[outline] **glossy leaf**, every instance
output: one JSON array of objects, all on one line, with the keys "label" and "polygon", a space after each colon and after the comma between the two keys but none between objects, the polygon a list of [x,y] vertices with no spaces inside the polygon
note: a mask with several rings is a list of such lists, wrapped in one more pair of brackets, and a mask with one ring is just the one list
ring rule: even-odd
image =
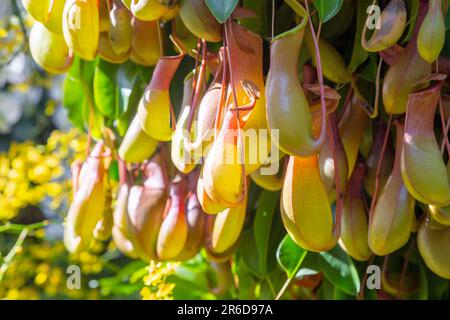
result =
[{"label": "glossy leaf", "polygon": [[241,300],[249,300],[254,299],[254,292],[256,284],[255,278],[253,276],[243,259],[241,258],[237,264],[236,271],[239,281],[238,298]]},{"label": "glossy leaf", "polygon": [[359,292],[360,286],[360,280],[356,269],[351,259],[343,250],[336,246],[335,248],[327,252],[320,253],[319,263],[326,278],[341,290],[347,294],[354,296]]},{"label": "glossy leaf", "polygon": [[447,10],[446,16],[445,18],[445,22],[446,30],[450,30],[450,10]]},{"label": "glossy leaf", "polygon": [[256,246],[259,252],[260,268],[263,273],[266,273],[267,269],[266,263],[268,256],[268,251],[270,243],[270,236],[272,224],[274,217],[276,207],[278,203],[279,193],[263,191],[260,196],[254,222],[254,234]]},{"label": "glossy leaf", "polygon": [[282,268],[287,274],[289,278],[293,277],[297,272],[308,252],[299,246],[293,241],[289,235],[286,235],[280,244],[277,251],[277,259],[279,264]]},{"label": "glossy leaf", "polygon": [[359,66],[367,60],[368,56],[368,52],[362,48],[360,39],[362,34],[363,29],[367,19],[367,7],[371,5],[372,0],[358,0],[357,3],[356,31],[351,60],[348,69],[350,72],[354,72]]},{"label": "glossy leaf", "polygon": [[130,105],[130,98],[135,88],[136,81],[138,74],[134,64],[128,63],[119,65],[110,63],[103,60],[99,60],[95,68],[94,83],[94,92],[95,102],[99,110],[103,115],[112,119],[120,118],[128,109]]},{"label": "glossy leaf", "polygon": [[71,69],[67,75],[64,83],[63,98],[63,106],[69,111],[69,119],[73,120],[77,127],[83,130],[89,128],[93,137],[97,139],[101,137],[102,133],[104,118],[99,114],[94,100],[93,91],[93,82],[95,63],[84,61],[78,58],[76,58]]},{"label": "glossy leaf", "polygon": [[348,28],[353,27],[353,23],[357,5],[360,1],[347,0],[343,0],[343,3],[338,13],[329,21],[323,25],[320,33],[320,37],[323,37],[331,41],[337,39],[349,30],[354,30]]},{"label": "glossy leaf", "polygon": [[69,119],[74,126],[81,130],[85,130],[84,119],[84,113],[87,109],[86,106],[86,102],[80,82],[75,78],[69,75],[65,79],[63,83],[63,105],[67,110]]},{"label": "glossy leaf", "polygon": [[253,228],[249,228],[244,230],[240,242],[239,249],[239,253],[242,257],[243,261],[247,267],[248,271],[250,271],[252,275],[260,279],[262,279],[264,276],[260,268],[259,257],[259,253],[256,247],[254,232]]},{"label": "glossy leaf", "polygon": [[235,9],[239,2],[239,0],[229,0],[225,1],[221,0],[205,0],[206,3],[208,7],[211,11],[218,22],[223,23],[228,19]]},{"label": "glossy leaf", "polygon": [[269,1],[253,0],[243,0],[244,7],[251,10],[255,12],[257,16],[256,18],[247,18],[241,20],[241,24],[251,30],[261,35],[265,36],[269,35],[269,20],[267,14],[267,10],[270,5]]},{"label": "glossy leaf", "polygon": [[314,3],[317,9],[321,22],[324,23],[332,19],[340,10],[343,3],[343,0],[315,0]]},{"label": "glossy leaf", "polygon": [[419,0],[408,0],[406,1],[408,12],[408,18],[407,31],[406,35],[403,39],[402,44],[407,43],[412,38],[416,23],[418,11],[419,9]]},{"label": "glossy leaf", "polygon": [[117,103],[117,98],[118,92],[116,82],[116,78],[119,67],[118,65],[107,62],[103,60],[98,60],[95,72],[94,81],[94,94],[95,100],[100,112],[107,117],[112,117],[115,115]]}]

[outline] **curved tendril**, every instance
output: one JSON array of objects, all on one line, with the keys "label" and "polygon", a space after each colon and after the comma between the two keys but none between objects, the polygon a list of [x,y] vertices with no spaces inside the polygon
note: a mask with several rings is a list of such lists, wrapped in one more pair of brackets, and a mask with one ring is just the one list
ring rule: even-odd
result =
[{"label": "curved tendril", "polygon": [[376,175],[375,180],[375,187],[374,192],[372,196],[372,199],[369,214],[370,218],[372,214],[376,204],[380,187],[380,177],[383,163],[386,151],[389,136],[390,130],[392,123],[392,115],[390,115],[385,135],[381,152],[381,154],[377,167]]},{"label": "curved tendril", "polygon": [[200,99],[200,95],[202,88],[205,75],[206,67],[206,63],[207,47],[206,42],[203,38],[201,41],[202,45],[202,59],[199,72],[197,77],[197,81],[195,83],[195,92],[193,96],[187,125],[187,130],[190,131],[192,127],[192,124],[194,119],[195,113],[198,103]]},{"label": "curved tendril", "polygon": [[[336,223],[333,230],[336,237],[339,237],[341,230],[341,220],[343,204],[344,196],[344,190],[341,190],[340,172],[338,160],[337,149],[335,138],[331,129],[327,124],[327,136],[330,142],[330,147],[331,147],[334,165],[335,171],[334,169],[334,174],[336,190]],[[327,121],[336,121],[336,115],[330,117]],[[333,119],[330,118],[333,117]]]},{"label": "curved tendril", "polygon": [[[444,150],[447,149],[447,152],[450,157],[450,144],[448,136],[448,129],[450,117],[446,122],[445,115],[443,108],[442,99],[442,94],[440,94],[439,97],[439,108],[441,123],[442,128],[443,132],[443,139],[441,147],[441,153],[443,154]],[[439,73],[439,62],[440,61],[436,60],[436,72]]]},{"label": "curved tendril", "polygon": [[378,117],[379,113],[380,88],[381,69],[382,67],[383,59],[380,55],[380,59],[378,65],[375,84],[376,89],[375,93],[374,108],[368,103],[359,90],[357,86],[357,77],[353,75],[351,82],[351,87],[353,90],[355,95],[362,101],[364,106],[364,110],[371,119],[375,119]]},{"label": "curved tendril", "polygon": [[[363,28],[361,40],[362,40],[362,46],[363,48],[367,48],[368,47],[368,43],[366,37],[367,30],[368,24],[368,23],[371,18],[372,17],[368,16],[364,24],[364,28]],[[377,2],[377,0],[373,0],[371,7],[375,6]]]},{"label": "curved tendril", "polygon": [[217,109],[216,119],[215,124],[215,130],[217,133],[220,129],[220,123],[222,116],[223,106],[225,102],[226,95],[227,79],[227,74],[228,70],[227,63],[228,63],[224,48],[221,48],[220,53],[220,54],[222,61],[222,74],[221,91],[221,95],[219,101],[219,105]]},{"label": "curved tendril", "polygon": [[243,106],[233,106],[228,108],[229,111],[249,111],[255,108],[256,103],[260,96],[260,93],[258,89],[254,83],[250,81],[244,80],[240,82],[243,88],[248,97],[249,97],[250,101],[249,103]]},{"label": "curved tendril", "polygon": [[[325,96],[325,92],[323,76],[321,58],[319,49],[318,40],[314,31],[314,27],[311,19],[307,19],[309,23],[314,44],[317,64],[317,70],[319,83],[320,87],[321,103],[321,117],[322,115],[321,124],[321,129],[320,134],[316,142],[318,145],[322,145],[326,138],[327,134],[327,130],[326,126],[327,122],[326,103]],[[306,11],[309,18],[310,13],[308,4],[308,0],[305,0]]]},{"label": "curved tendril", "polygon": [[[320,135],[318,139],[319,144],[324,141],[327,136],[327,117],[326,108],[325,93],[321,60],[319,48],[318,44],[318,40],[314,31],[314,27],[311,19],[308,19],[315,48],[316,59],[317,63],[317,71],[320,88],[321,102],[321,112],[322,116],[321,123],[321,130]],[[337,188],[336,191],[337,195],[336,218],[336,223],[334,227],[334,236],[339,236],[341,229],[341,223],[342,203],[343,197],[342,190],[340,190],[340,181],[339,170],[337,160],[337,156],[336,147],[334,139],[330,139],[333,154],[333,158],[335,169],[335,180]],[[308,16],[310,15],[309,7],[307,0],[305,0],[305,5]]]},{"label": "curved tendril", "polygon": [[238,109],[238,103],[236,91],[234,85],[234,80],[231,62],[231,57],[229,49],[229,40],[227,28],[230,23],[228,19],[227,26],[224,28],[225,32],[225,38],[226,46],[225,50],[229,61],[228,66],[230,78],[230,82],[233,98],[234,104],[236,107],[237,126],[239,130],[240,128],[240,118]]},{"label": "curved tendril", "polygon": [[[360,300],[364,300],[364,291],[366,283],[369,273],[365,272],[363,277],[360,283],[360,291],[357,296],[357,299]],[[375,255],[372,255],[367,265],[367,267],[372,266],[375,258]]]},{"label": "curved tendril", "polygon": [[194,73],[195,77],[193,79],[192,88],[191,103],[191,107],[193,104],[193,102],[197,85],[197,77],[199,70],[198,70],[200,55],[201,47],[202,43],[200,38],[198,38],[197,44],[197,48],[196,52],[195,61]]},{"label": "curved tendril", "polygon": [[404,287],[404,283],[406,278],[407,269],[409,262],[410,256],[415,243],[415,238],[411,243],[405,255],[404,260],[405,258],[404,263],[402,269],[402,271],[400,281],[398,289],[396,296],[396,300],[399,300],[401,296],[401,293]]}]

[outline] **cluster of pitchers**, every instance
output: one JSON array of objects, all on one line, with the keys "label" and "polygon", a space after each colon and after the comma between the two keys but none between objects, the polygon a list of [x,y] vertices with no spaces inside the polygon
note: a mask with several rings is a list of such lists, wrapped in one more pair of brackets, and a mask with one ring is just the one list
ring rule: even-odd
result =
[{"label": "cluster of pitchers", "polygon": [[[122,63],[129,60],[141,65],[155,66],[152,78],[139,103],[138,110],[117,150],[111,150],[99,141],[85,163],[74,167],[74,198],[66,222],[65,242],[69,251],[88,249],[92,239],[112,236],[118,248],[127,255],[148,260],[187,260],[204,248],[212,261],[226,261],[233,255],[246,221],[248,188],[251,181],[270,191],[281,191],[280,212],[287,232],[298,245],[310,251],[328,251],[338,244],[355,260],[366,261],[373,255],[385,256],[403,247],[413,232],[417,232],[417,246],[426,265],[439,276],[450,279],[450,165],[446,163],[444,153],[449,152],[448,125],[450,100],[444,93],[446,75],[438,72],[437,63],[447,63],[440,55],[445,41],[445,27],[442,0],[421,2],[413,33],[406,48],[397,44],[406,29],[408,16],[404,0],[391,0],[381,13],[382,28],[374,30],[368,41],[365,27],[360,44],[366,51],[376,53],[387,66],[385,74],[379,77],[381,98],[386,117],[366,100],[340,54],[328,41],[315,35],[308,7],[296,2],[292,7],[298,18],[295,27],[271,39],[269,74],[264,74],[263,39],[240,24],[239,19],[252,14],[239,6],[228,21],[220,25],[203,0],[161,1],[156,0],[110,1],[65,0],[43,1],[23,0],[25,7],[36,20],[30,35],[30,48],[35,61],[44,69],[53,73],[64,73],[70,68],[74,55],[90,61],[98,57],[112,63]],[[196,67],[185,79],[182,105],[178,117],[173,114],[169,93],[170,85],[181,62],[189,52],[196,60]],[[249,155],[259,150],[261,143],[244,144],[243,133],[249,129],[279,132],[267,142],[276,147],[279,156],[271,157],[269,146],[264,157],[249,162]],[[119,192],[112,207],[106,196],[106,173],[111,158],[119,159],[121,175]],[[180,55],[164,56],[163,44],[166,37],[159,23],[171,21],[172,39]],[[299,66],[299,56],[305,44],[312,58],[312,64]],[[345,99],[332,87],[323,84],[322,77],[340,87],[351,86]],[[262,168],[279,163],[278,173],[271,175],[263,174]],[[222,44],[217,52],[208,51],[208,42]],[[373,136],[367,139],[367,128],[370,124],[375,128]],[[213,131],[214,139],[205,139]]]}]

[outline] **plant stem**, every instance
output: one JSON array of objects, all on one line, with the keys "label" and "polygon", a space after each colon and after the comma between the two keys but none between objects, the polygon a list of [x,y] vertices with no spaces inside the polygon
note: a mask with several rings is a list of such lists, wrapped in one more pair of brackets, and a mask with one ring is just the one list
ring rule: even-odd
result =
[{"label": "plant stem", "polygon": [[24,229],[23,229],[14,245],[9,252],[3,261],[3,262],[0,268],[0,283],[1,283],[5,274],[8,269],[10,264],[17,253],[20,249],[28,234],[29,230],[30,229],[26,228]]},{"label": "plant stem", "polygon": [[15,224],[8,222],[0,226],[0,233],[11,231],[22,231],[26,229],[30,230],[29,231],[33,230],[40,229],[49,225],[51,222],[47,220],[46,220],[33,224],[27,225]]},{"label": "plant stem", "polygon": [[400,299],[402,290],[403,290],[404,284],[406,277],[407,269],[409,262],[410,256],[415,243],[413,240],[408,248],[404,258],[405,258],[404,264],[403,264],[401,276],[399,285],[398,290],[396,296],[396,300],[398,300]]},{"label": "plant stem", "polygon": [[270,277],[267,276],[266,279],[267,282],[271,291],[273,297],[276,297],[277,295],[276,291],[275,290],[272,282],[270,278]]},{"label": "plant stem", "polygon": [[389,118],[388,125],[386,129],[386,133],[384,139],[380,157],[379,161],[377,165],[377,168],[375,180],[375,187],[374,192],[372,198],[369,214],[369,219],[370,219],[377,201],[378,194],[380,186],[380,178],[382,166],[384,159],[384,158],[386,151],[389,135],[390,130],[392,122],[392,114]]},{"label": "plant stem", "polygon": [[[206,68],[206,64],[207,46],[206,42],[203,38],[201,41],[202,47],[202,58],[199,72],[197,76],[197,80],[195,84],[195,89],[190,110],[187,126],[187,130],[189,131],[191,130],[195,114],[195,111],[201,97],[200,96],[204,80]],[[197,68],[196,71],[197,73]]]},{"label": "plant stem", "polygon": [[[365,271],[363,279],[361,281],[360,287],[360,291],[358,295],[357,294],[357,299],[360,300],[364,300],[364,291],[366,282],[368,277],[368,273],[366,272]],[[375,257],[375,255],[372,255],[368,263],[368,266],[372,265],[374,261]]]},{"label": "plant stem", "polygon": [[295,277],[301,265],[304,260],[307,253],[307,251],[305,251],[305,252],[301,258],[298,261],[296,266],[292,272],[288,277],[282,288],[280,290],[276,296],[275,300],[280,300],[280,299],[283,295],[289,286],[292,281]]}]

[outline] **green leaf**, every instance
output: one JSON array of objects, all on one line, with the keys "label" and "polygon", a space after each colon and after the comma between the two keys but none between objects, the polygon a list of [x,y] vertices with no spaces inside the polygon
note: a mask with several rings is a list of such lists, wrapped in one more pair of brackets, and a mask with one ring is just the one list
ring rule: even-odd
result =
[{"label": "green leaf", "polygon": [[408,14],[409,19],[407,22],[407,33],[405,37],[402,41],[403,45],[404,44],[410,40],[413,34],[415,28],[419,7],[419,0],[407,0],[407,4]]},{"label": "green leaf", "polygon": [[119,135],[123,137],[125,134],[133,117],[136,113],[138,105],[144,92],[145,88],[145,83],[141,82],[140,78],[137,78],[131,91],[128,97],[127,107],[125,111],[118,119],[116,124]]},{"label": "green leaf", "polygon": [[369,59],[363,64],[359,70],[358,74],[361,78],[371,82],[374,83],[376,79],[378,63],[377,58],[377,54],[370,53],[369,55]]},{"label": "green leaf", "polygon": [[333,296],[333,300],[355,300],[355,297],[350,295],[349,295],[343,291],[338,288],[340,287],[335,286],[334,289]]},{"label": "green leaf", "polygon": [[258,300],[271,300],[275,299],[276,295],[276,293],[273,287],[273,284],[269,281],[271,280],[265,280],[261,283],[260,287]]},{"label": "green leaf", "polygon": [[63,91],[62,102],[63,106],[67,109],[69,119],[74,126],[81,130],[85,130],[85,118],[84,113],[86,109],[86,100],[84,96],[82,87],[79,81],[73,77],[69,73],[65,79],[63,83]]},{"label": "green leaf", "polygon": [[446,30],[450,30],[450,10],[447,10],[447,12],[445,18],[445,22]]},{"label": "green leaf", "polygon": [[427,300],[428,298],[429,287],[428,280],[426,272],[426,268],[424,264],[425,263],[420,263],[419,265],[419,269],[420,277],[419,275],[420,281],[420,288],[418,292],[414,294],[413,293],[412,299],[416,300]]},{"label": "green leaf", "polygon": [[[119,97],[119,116],[116,125],[119,135],[124,136],[132,119],[136,113],[138,105],[147,86],[153,74],[153,68],[146,68],[134,65],[119,70],[118,78],[120,83],[123,76],[127,79],[127,85],[122,85]],[[131,84],[131,76],[122,75],[122,73],[126,74],[130,73],[134,73],[134,79],[130,88],[129,85]]]},{"label": "green leaf", "polygon": [[338,246],[327,252],[321,252],[320,254],[319,263],[324,274],[327,279],[345,293],[354,296],[356,296],[360,288],[360,280],[355,266],[349,256]]},{"label": "green leaf", "polygon": [[321,272],[320,266],[318,260],[318,253],[310,252],[306,255],[306,256],[302,263],[301,267],[296,274],[295,278],[300,278],[307,275],[312,275],[317,274]]},{"label": "green leaf", "polygon": [[94,91],[95,101],[98,108],[102,115],[114,120],[120,117],[128,110],[130,98],[138,75],[135,65],[130,63],[127,63],[119,65],[110,63],[103,60],[99,60],[95,70],[94,83]]},{"label": "green leaf", "polygon": [[445,30],[450,30],[450,7],[448,8],[447,9],[447,13],[445,15]]},{"label": "green leaf", "polygon": [[[330,41],[333,41],[341,36],[349,29],[353,22],[356,11],[358,1],[348,0],[344,0],[342,6],[337,14],[331,20],[326,23],[322,25],[320,36]],[[352,34],[354,33],[352,29]],[[316,15],[313,16],[316,17]]]},{"label": "green leaf", "polygon": [[107,117],[112,118],[115,116],[116,112],[118,97],[118,92],[117,81],[116,81],[119,65],[110,63],[104,60],[99,59],[96,67],[94,79],[94,96],[96,104],[101,114]]},{"label": "green leaf", "polygon": [[109,177],[110,179],[115,181],[119,181],[119,169],[118,162],[117,160],[113,160],[110,165],[109,170]]},{"label": "green leaf", "polygon": [[286,3],[282,2],[281,6],[276,10],[275,15],[275,22],[276,22],[274,26],[275,35],[280,34],[292,28],[292,25],[297,22],[295,22],[295,15],[293,15],[293,11],[290,6]]},{"label": "green leaf", "polygon": [[206,299],[205,295],[209,295],[208,265],[204,259],[199,255],[191,260],[180,265],[176,270],[175,274],[168,276],[167,281],[176,285],[173,291],[174,299],[179,300]]},{"label": "green leaf", "polygon": [[238,296],[239,300],[248,300],[255,299],[255,292],[256,282],[254,276],[248,268],[242,257],[237,263],[236,272],[239,279]]},{"label": "green leaf", "polygon": [[63,87],[63,105],[68,111],[69,118],[75,126],[83,130],[89,128],[92,136],[97,139],[101,139],[104,121],[96,106],[93,95],[93,81],[95,66],[95,62],[88,62],[76,57],[74,62],[65,79]]},{"label": "green leaf", "polygon": [[351,73],[355,72],[358,67],[367,60],[368,56],[368,52],[362,47],[361,43],[361,39],[363,30],[367,17],[367,7],[371,5],[372,0],[359,0],[357,3],[357,11],[356,30],[351,60],[348,69]]},{"label": "green leaf", "polygon": [[317,293],[319,297],[323,300],[333,300],[335,292],[334,292],[335,287],[331,282],[326,279],[328,278],[324,278],[321,285],[318,290]]},{"label": "green leaf", "polygon": [[116,118],[121,116],[128,111],[129,108],[132,107],[133,90],[138,80],[139,76],[135,65],[130,63],[122,64],[118,70],[117,74],[118,96],[118,105],[116,111]]},{"label": "green leaf", "polygon": [[239,0],[206,0],[206,3],[212,13],[219,23],[224,23],[230,16],[235,9],[239,2]]},{"label": "green leaf", "polygon": [[259,264],[261,272],[265,275],[267,272],[267,260],[269,247],[270,243],[269,243],[273,219],[274,217],[275,209],[278,203],[279,193],[275,192],[263,191],[260,196],[258,202],[258,207],[256,213],[253,228],[254,226],[254,234],[256,246],[258,250],[259,256]]},{"label": "green leaf", "polygon": [[248,228],[244,230],[242,235],[242,239],[240,240],[239,251],[246,265],[250,272],[255,276],[260,279],[264,278],[264,274],[261,272],[259,261],[260,261],[258,249],[257,251],[256,246],[253,228]]},{"label": "green leaf", "polygon": [[437,300],[444,299],[449,290],[448,280],[441,278],[427,268],[425,268],[426,276],[427,276],[428,290],[428,299],[433,300]]},{"label": "green leaf", "polygon": [[318,12],[321,22],[324,23],[332,19],[340,10],[343,3],[343,0],[315,0],[314,3]]},{"label": "green leaf", "polygon": [[273,295],[269,298],[272,299],[276,298],[276,294],[280,291],[285,284],[286,280],[284,271],[279,268],[275,268],[266,276],[265,281],[269,286],[270,288],[270,293]]},{"label": "green leaf", "polygon": [[267,254],[267,268],[268,272],[272,273],[272,271],[278,269],[278,262],[276,257],[279,244],[284,238],[286,234],[286,230],[283,224],[279,210],[279,206],[277,206],[277,210],[273,220],[271,230],[268,249]]},{"label": "green leaf", "polygon": [[106,296],[115,295],[123,297],[127,297],[127,299],[139,299],[139,292],[143,286],[142,277],[149,271],[146,271],[146,263],[142,261],[133,261],[121,267],[121,268],[114,276],[105,278],[101,278],[99,281],[101,293]]},{"label": "green leaf", "polygon": [[240,24],[244,26],[254,32],[264,37],[269,36],[269,22],[267,13],[270,1],[253,0],[244,0],[243,4],[245,8],[249,9],[256,13],[257,17],[255,18],[249,18],[241,19]]},{"label": "green leaf", "polygon": [[74,126],[82,130],[86,130],[85,123],[85,112],[86,108],[85,106],[86,102],[81,81],[80,71],[81,67],[80,60],[77,56],[71,68],[67,74],[64,80],[63,86],[62,101],[63,106],[67,109],[68,113],[68,117]]},{"label": "green leaf", "polygon": [[292,278],[297,272],[307,254],[307,251],[300,247],[293,241],[289,235],[286,235],[284,239],[281,242],[278,248],[277,253],[277,259],[279,264],[282,268],[287,274],[288,278]]}]

